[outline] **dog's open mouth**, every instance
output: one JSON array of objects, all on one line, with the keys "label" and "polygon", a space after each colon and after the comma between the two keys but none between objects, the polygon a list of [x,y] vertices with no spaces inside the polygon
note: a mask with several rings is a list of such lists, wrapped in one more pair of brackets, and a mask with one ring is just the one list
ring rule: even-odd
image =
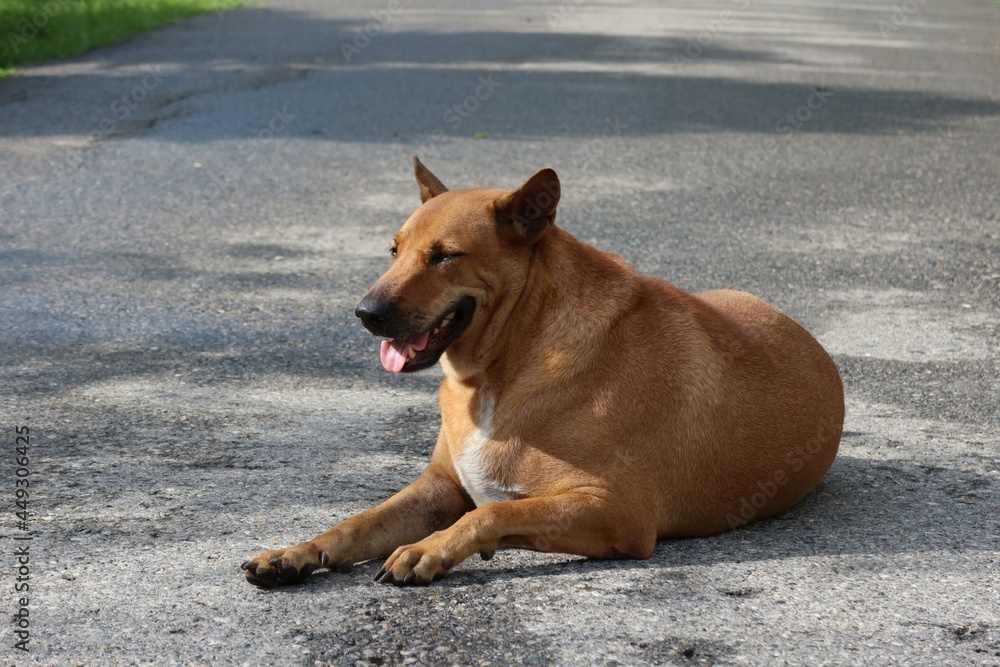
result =
[{"label": "dog's open mouth", "polygon": [[409,339],[397,338],[382,341],[380,351],[381,362],[386,370],[394,373],[415,371],[434,365],[448,346],[460,337],[471,321],[476,305],[474,297],[466,296],[451,307],[428,329],[420,334]]}]

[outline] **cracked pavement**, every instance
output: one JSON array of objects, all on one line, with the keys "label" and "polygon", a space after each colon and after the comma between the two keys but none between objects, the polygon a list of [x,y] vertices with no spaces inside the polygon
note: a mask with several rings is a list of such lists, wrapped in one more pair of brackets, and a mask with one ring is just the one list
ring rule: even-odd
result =
[{"label": "cracked pavement", "polygon": [[[487,3],[274,1],[185,21],[69,61],[36,66],[0,83],[0,405],[5,443],[0,607],[8,619],[16,612],[14,428],[31,427],[31,653],[14,651],[14,624],[3,624],[0,662],[38,665],[688,665],[1000,665],[1000,160],[1000,6],[985,0],[930,0],[889,5],[837,2]],[[420,202],[409,161],[414,152],[449,186],[514,187],[543,165],[557,169],[564,187],[559,225],[688,290],[730,286],[757,293],[798,319],[830,349],[844,377],[848,408],[841,453],[818,491],[786,515],[708,539],[662,542],[649,561],[590,562],[567,556],[504,550],[488,563],[472,558],[430,588],[410,590],[372,584],[376,561],[347,574],[320,573],[300,587],[261,592],[245,583],[238,563],[263,549],[298,542],[385,498],[420,473],[435,437],[438,370],[393,378],[379,366],[376,344],[353,318],[353,307],[385,266],[389,237]]]}]

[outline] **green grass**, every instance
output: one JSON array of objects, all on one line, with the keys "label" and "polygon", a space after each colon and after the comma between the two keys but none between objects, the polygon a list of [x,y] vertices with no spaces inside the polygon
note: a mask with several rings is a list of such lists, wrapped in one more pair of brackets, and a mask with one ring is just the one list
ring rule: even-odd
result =
[{"label": "green grass", "polygon": [[229,9],[243,4],[242,0],[0,0],[0,78],[14,74],[17,66],[34,62],[63,58],[82,53],[100,45],[117,42],[135,34],[200,13]]}]

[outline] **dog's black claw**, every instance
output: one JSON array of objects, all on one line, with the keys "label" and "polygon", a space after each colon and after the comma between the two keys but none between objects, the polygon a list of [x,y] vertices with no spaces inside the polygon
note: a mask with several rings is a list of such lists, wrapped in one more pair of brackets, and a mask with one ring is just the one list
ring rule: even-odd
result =
[{"label": "dog's black claw", "polygon": [[273,588],[278,582],[278,577],[276,572],[270,568],[262,569],[258,568],[254,571],[246,571],[246,578],[249,583],[262,588]]},{"label": "dog's black claw", "polygon": [[251,566],[253,566],[254,571],[256,569],[256,565],[251,561],[247,560],[249,561],[245,561],[240,565],[240,569],[244,570],[245,571],[250,571]]},{"label": "dog's black claw", "polygon": [[397,582],[392,572],[387,570],[378,580],[379,583],[388,584],[396,584]]},{"label": "dog's black claw", "polygon": [[379,583],[381,578],[386,572],[385,568],[381,568],[375,575],[372,580]]},{"label": "dog's black claw", "polygon": [[416,575],[414,571],[411,571],[406,574],[401,583],[404,585],[409,585],[413,584],[416,578]]},{"label": "dog's black claw", "polygon": [[493,558],[495,554],[495,550],[484,550],[479,552],[480,556],[483,561],[488,561]]}]

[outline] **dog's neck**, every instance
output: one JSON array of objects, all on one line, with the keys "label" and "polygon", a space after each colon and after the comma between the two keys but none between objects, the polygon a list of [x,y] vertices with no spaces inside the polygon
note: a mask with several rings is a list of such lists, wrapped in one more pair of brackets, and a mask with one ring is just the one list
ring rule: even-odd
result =
[{"label": "dog's neck", "polygon": [[[594,346],[585,344],[588,338],[602,336],[630,306],[636,294],[636,275],[633,268],[621,257],[605,253],[579,241],[567,232],[553,225],[537,243],[525,281],[521,288],[507,293],[496,303],[490,321],[477,341],[451,349],[441,358],[446,377],[472,387],[497,389],[514,378],[529,382],[534,378],[561,378],[567,381],[574,370],[586,367],[586,361],[579,358],[582,350],[593,350]],[[595,301],[594,294],[603,295],[599,302]]]}]

